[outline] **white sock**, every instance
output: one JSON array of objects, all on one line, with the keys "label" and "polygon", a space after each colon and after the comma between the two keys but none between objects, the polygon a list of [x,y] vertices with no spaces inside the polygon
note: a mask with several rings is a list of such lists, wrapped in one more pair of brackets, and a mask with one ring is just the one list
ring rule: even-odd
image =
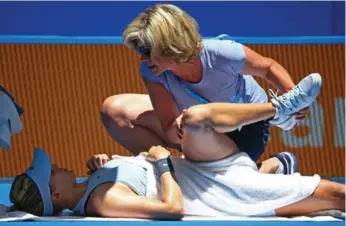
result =
[{"label": "white sock", "polygon": [[284,168],[282,163],[281,162],[280,160],[279,162],[279,166],[276,172],[274,173],[277,174],[283,174],[284,172]]},{"label": "white sock", "polygon": [[315,212],[307,215],[313,217],[320,216],[331,216],[335,218],[345,220],[345,216],[346,217],[344,212],[337,210],[327,210],[323,211]]}]

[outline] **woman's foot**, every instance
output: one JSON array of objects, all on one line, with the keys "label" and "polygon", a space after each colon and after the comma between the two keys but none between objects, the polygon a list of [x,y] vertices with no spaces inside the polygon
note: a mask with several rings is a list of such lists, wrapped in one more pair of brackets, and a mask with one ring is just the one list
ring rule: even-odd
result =
[{"label": "woman's foot", "polygon": [[296,120],[293,114],[311,105],[315,100],[319,93],[322,84],[322,80],[321,75],[317,73],[314,73],[307,76],[298,83],[293,89],[282,95],[278,97],[272,90],[269,90],[272,104],[277,108],[277,113],[273,120],[270,121],[270,124],[277,126],[284,130],[289,130],[293,128],[296,124]]}]

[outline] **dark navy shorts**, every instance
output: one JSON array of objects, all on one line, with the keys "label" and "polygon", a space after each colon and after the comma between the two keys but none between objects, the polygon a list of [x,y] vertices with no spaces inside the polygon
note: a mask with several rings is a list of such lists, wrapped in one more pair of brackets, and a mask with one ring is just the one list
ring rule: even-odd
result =
[{"label": "dark navy shorts", "polygon": [[236,143],[241,152],[246,152],[250,156],[253,161],[257,161],[264,152],[268,142],[270,125],[268,121],[266,120],[243,126],[240,131],[238,130],[227,133],[225,134],[229,137]]}]

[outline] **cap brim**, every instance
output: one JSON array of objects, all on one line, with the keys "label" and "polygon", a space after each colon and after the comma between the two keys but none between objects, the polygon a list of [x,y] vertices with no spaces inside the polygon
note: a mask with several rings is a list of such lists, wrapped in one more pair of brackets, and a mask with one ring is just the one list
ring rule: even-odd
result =
[{"label": "cap brim", "polygon": [[43,200],[43,205],[44,209],[43,214],[45,216],[54,214],[53,213],[53,205],[51,199],[51,195],[49,185],[51,173],[51,164],[50,159],[47,153],[43,150],[39,148],[35,148],[34,153],[34,158],[30,167],[25,172],[35,183],[37,186],[39,190]]}]

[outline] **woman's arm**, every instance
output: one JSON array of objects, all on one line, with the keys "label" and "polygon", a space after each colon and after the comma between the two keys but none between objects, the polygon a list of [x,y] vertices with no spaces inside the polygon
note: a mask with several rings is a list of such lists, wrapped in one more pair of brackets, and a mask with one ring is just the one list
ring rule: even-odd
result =
[{"label": "woman's arm", "polygon": [[264,79],[273,85],[277,88],[284,93],[292,89],[295,85],[291,77],[285,68],[279,64],[279,63],[272,59],[261,55],[244,45],[243,47],[246,57],[245,65],[242,74],[250,74],[254,76],[260,77]]},{"label": "woman's arm", "polygon": [[[273,85],[283,93],[285,93],[293,88],[295,85],[291,77],[285,68],[277,62],[271,58],[265,57],[252,50],[248,46],[243,46],[246,58],[244,68],[241,74],[250,74],[264,79]],[[309,109],[308,107],[294,114],[298,120],[304,119]]]},{"label": "woman's arm", "polygon": [[180,115],[178,108],[174,99],[171,95],[165,88],[164,86],[158,83],[150,81],[144,78],[144,82],[147,89],[154,109],[161,123],[164,132],[169,142],[176,144],[181,143],[179,138],[176,124],[176,120]]},{"label": "woman's arm", "polygon": [[[101,186],[94,191],[90,197],[91,205],[89,211],[94,212],[98,215],[105,217],[128,218],[158,219],[163,220],[180,220],[183,216],[184,212],[183,207],[183,195],[179,186],[174,176],[174,172],[170,171],[166,171],[160,175],[162,188],[162,200],[154,200],[141,196],[136,195],[133,193],[129,193],[115,187],[109,188]],[[152,147],[149,151],[149,156],[154,158],[156,161],[161,160],[165,161],[169,156],[171,152],[159,146],[157,147]]]},{"label": "woman's arm", "polygon": [[[104,217],[121,218],[133,218],[146,219],[169,220],[180,220],[183,216],[183,207],[179,205],[172,202],[175,198],[175,197],[165,200],[165,197],[161,200],[153,200],[145,197],[132,194],[125,192],[120,189],[115,189],[113,187],[111,191],[104,191],[105,195],[97,197],[94,195],[89,197],[92,202],[92,208],[88,211],[94,212],[98,216]],[[161,176],[163,195],[164,193],[163,197],[170,196],[166,194],[170,192],[172,197],[173,195],[174,188],[169,188],[166,186],[173,183],[169,181],[174,180],[170,173],[165,173],[167,174]],[[101,193],[97,189],[95,193]]]}]

